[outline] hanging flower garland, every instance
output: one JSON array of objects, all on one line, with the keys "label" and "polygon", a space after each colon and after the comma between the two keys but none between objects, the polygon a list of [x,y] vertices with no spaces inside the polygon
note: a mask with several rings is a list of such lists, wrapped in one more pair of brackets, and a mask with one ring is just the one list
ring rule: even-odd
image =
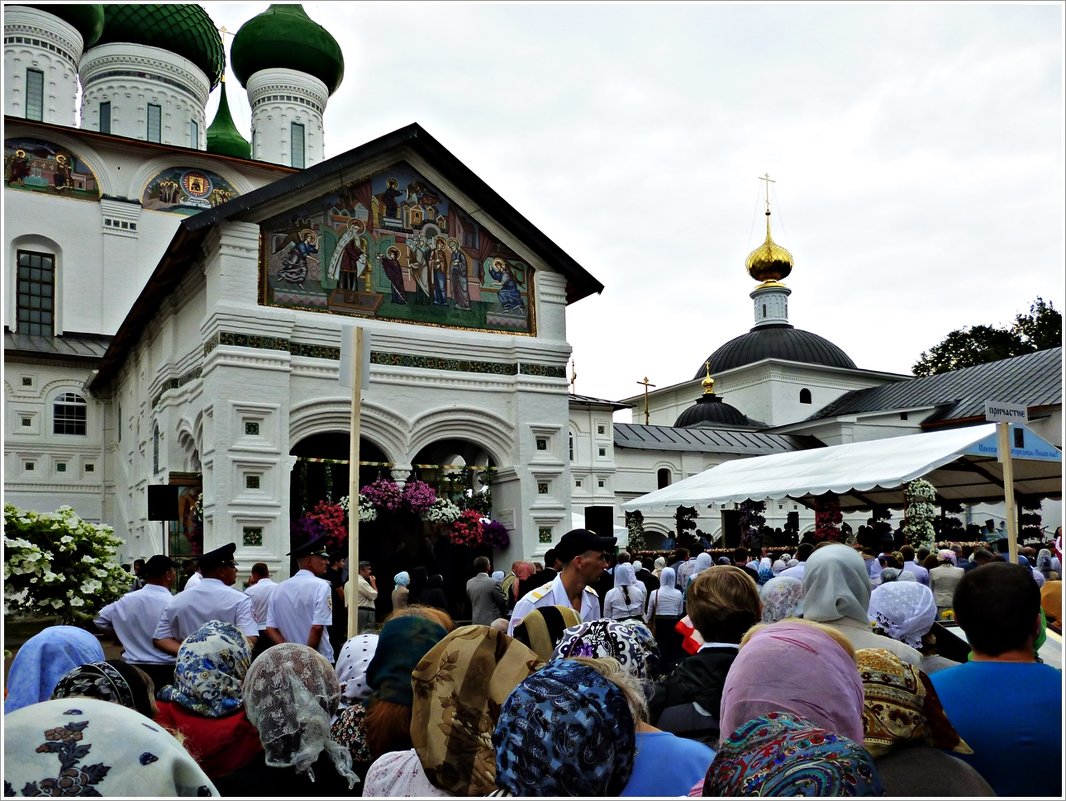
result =
[{"label": "hanging flower garland", "polygon": [[401,508],[403,504],[403,492],[397,483],[388,479],[380,478],[361,488],[360,493],[375,507],[379,510],[390,511],[395,511]]},{"label": "hanging flower garland", "polygon": [[475,510],[464,510],[460,516],[450,527],[449,538],[452,543],[459,545],[476,546],[482,544],[484,533],[481,514]]},{"label": "hanging flower garland", "polygon": [[483,543],[495,550],[502,550],[508,548],[510,544],[510,539],[507,529],[502,523],[490,519],[482,518]]},{"label": "hanging flower garland", "polygon": [[908,543],[917,549],[924,546],[932,549],[935,536],[935,532],[932,522],[936,515],[936,508],[933,503],[936,498],[936,488],[930,483],[922,479],[916,479],[908,484],[904,492],[906,503],[903,529]]},{"label": "hanging flower garland", "polygon": [[422,515],[422,519],[433,524],[440,524],[445,525],[453,523],[461,517],[462,511],[458,505],[443,497],[439,497],[433,503]]},{"label": "hanging flower garland", "polygon": [[816,498],[815,515],[815,531],[813,537],[816,542],[828,540],[833,542],[841,540],[841,532],[840,525],[844,519],[840,509],[838,497],[833,493],[829,493]]},{"label": "hanging flower garland", "polygon": [[429,484],[420,480],[411,480],[406,483],[403,492],[403,500],[408,509],[419,516],[423,516],[433,505],[437,500],[437,493]]}]

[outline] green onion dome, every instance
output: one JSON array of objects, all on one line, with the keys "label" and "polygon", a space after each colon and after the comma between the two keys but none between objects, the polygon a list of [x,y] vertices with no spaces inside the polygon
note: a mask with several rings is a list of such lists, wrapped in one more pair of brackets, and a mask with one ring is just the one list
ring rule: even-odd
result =
[{"label": "green onion dome", "polygon": [[97,44],[125,42],[159,48],[186,58],[204,72],[213,88],[217,85],[223,73],[225,58],[221,37],[212,20],[201,6],[190,4],[161,5],[153,4],[106,4],[105,9],[105,23],[103,33]]},{"label": "green onion dome", "polygon": [[231,115],[226,94],[226,85],[224,79],[220,87],[220,100],[214,119],[206,131],[206,150],[210,153],[247,159],[251,158],[251,145],[241,134],[237,129]]},{"label": "green onion dome", "polygon": [[104,4],[95,3],[87,4],[27,4],[28,7],[34,8],[57,17],[73,27],[81,34],[86,50],[98,41],[104,28],[105,20]]},{"label": "green onion dome", "polygon": [[344,65],[343,56],[339,45],[329,32],[309,18],[300,5],[272,4],[267,10],[247,22],[239,29],[231,45],[231,65],[234,73],[244,87],[252,74],[265,69],[288,69],[309,74],[323,82],[331,95],[343,80]]}]

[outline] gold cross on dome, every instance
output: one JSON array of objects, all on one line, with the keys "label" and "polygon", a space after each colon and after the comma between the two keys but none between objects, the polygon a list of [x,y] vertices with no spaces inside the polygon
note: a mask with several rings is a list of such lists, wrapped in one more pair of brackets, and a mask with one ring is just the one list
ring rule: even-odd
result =
[{"label": "gold cross on dome", "polygon": [[656,385],[650,383],[648,378],[646,375],[643,380],[635,382],[644,386],[644,401],[645,399],[644,407],[645,425],[650,424],[650,416],[648,391],[649,387],[655,387]]},{"label": "gold cross on dome", "polygon": [[770,208],[769,193],[769,185],[776,182],[773,178],[772,180],[767,172],[764,176],[761,176],[757,179],[765,182],[766,198],[766,206],[768,212]]}]

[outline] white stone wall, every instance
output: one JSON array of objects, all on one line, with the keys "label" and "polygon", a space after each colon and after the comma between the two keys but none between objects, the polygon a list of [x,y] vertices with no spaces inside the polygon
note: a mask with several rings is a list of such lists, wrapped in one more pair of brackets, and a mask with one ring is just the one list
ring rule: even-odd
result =
[{"label": "white stone wall", "polygon": [[83,37],[74,27],[43,10],[17,5],[5,5],[3,10],[4,24],[4,114],[19,117],[26,117],[26,69],[37,69],[43,71],[43,121],[73,127],[77,108],[78,73],[77,66],[83,50]]},{"label": "white stone wall", "polygon": [[252,117],[252,158],[292,166],[292,123],[303,125],[305,162],[302,166],[309,167],[324,160],[323,118],[329,94],[324,83],[308,74],[281,68],[258,71],[249,77],[246,88]]},{"label": "white stone wall", "polygon": [[[211,86],[207,76],[189,60],[163,49],[128,43],[110,43],[91,48],[81,59],[80,74],[82,90],[81,112],[82,128],[100,130],[100,102],[111,102],[111,134],[147,141],[149,104],[161,106],[160,143],[203,149],[206,142],[205,108]],[[192,141],[190,122],[197,124],[197,142]]]}]

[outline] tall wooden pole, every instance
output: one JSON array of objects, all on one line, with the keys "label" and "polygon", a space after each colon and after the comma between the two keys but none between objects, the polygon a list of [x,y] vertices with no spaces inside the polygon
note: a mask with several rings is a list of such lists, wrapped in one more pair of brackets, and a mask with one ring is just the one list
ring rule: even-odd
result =
[{"label": "tall wooden pole", "polygon": [[349,637],[358,634],[359,576],[359,483],[361,420],[361,401],[363,332],[361,326],[352,326],[353,341],[351,350],[352,366],[352,381],[349,464],[348,557],[349,580],[353,591],[349,593],[348,620]]},{"label": "tall wooden pole", "polygon": [[997,423],[998,445],[998,457],[1003,466],[1003,472],[1005,503],[1005,513],[1007,520],[1007,532],[1010,563],[1018,563],[1017,522],[1017,516],[1015,511],[1012,458],[1009,437],[1009,423],[1001,421]]}]

